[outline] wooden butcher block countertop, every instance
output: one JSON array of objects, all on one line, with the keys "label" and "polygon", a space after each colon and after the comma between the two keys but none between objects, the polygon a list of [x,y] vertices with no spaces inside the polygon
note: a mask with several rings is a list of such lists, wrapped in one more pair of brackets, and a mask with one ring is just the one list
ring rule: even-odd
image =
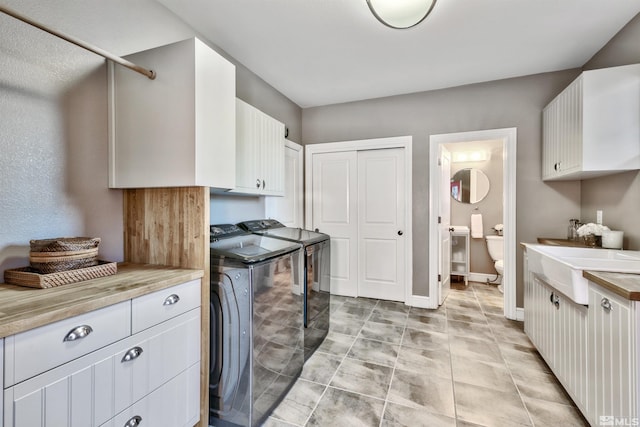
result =
[{"label": "wooden butcher block countertop", "polygon": [[611,291],[612,292],[632,301],[640,301],[640,274],[609,272],[583,271],[583,277]]},{"label": "wooden butcher block countertop", "polygon": [[204,274],[203,270],[123,263],[118,265],[118,272],[114,275],[45,289],[24,287],[0,283],[0,337],[4,337],[131,299],[192,280],[201,278]]}]

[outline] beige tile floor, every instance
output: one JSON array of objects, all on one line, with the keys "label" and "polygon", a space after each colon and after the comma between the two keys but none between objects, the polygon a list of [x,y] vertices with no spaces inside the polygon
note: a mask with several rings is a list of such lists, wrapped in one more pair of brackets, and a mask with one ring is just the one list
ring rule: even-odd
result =
[{"label": "beige tile floor", "polygon": [[523,332],[523,323],[504,319],[502,294],[492,285],[470,282],[468,286],[456,285],[443,305],[437,310],[409,308],[404,304],[360,298],[332,297],[331,329],[327,338],[305,365],[302,375],[264,425],[268,427],[307,426],[351,427],[432,426],[485,426],[489,427],[536,426],[583,426],[588,425]]}]

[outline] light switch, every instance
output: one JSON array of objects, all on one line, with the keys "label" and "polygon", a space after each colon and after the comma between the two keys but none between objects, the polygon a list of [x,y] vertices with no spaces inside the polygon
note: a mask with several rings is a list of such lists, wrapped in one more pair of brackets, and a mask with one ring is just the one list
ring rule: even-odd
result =
[{"label": "light switch", "polygon": [[596,213],[596,223],[601,225],[603,222],[603,211],[601,210],[597,210]]}]

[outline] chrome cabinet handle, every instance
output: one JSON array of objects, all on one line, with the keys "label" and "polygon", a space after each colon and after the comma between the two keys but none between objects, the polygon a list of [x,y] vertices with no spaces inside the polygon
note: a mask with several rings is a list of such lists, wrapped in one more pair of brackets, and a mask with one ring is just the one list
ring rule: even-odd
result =
[{"label": "chrome cabinet handle", "polygon": [[610,300],[609,302],[608,298],[602,298],[601,303],[602,308],[606,310],[606,311],[610,311],[612,310],[612,306]]},{"label": "chrome cabinet handle", "polygon": [[262,189],[265,189],[266,185],[266,184],[265,180],[262,180]]},{"label": "chrome cabinet handle", "polygon": [[400,230],[397,232],[398,236],[402,236],[403,234],[403,232],[404,231]]},{"label": "chrome cabinet handle", "polygon": [[169,296],[168,296],[163,303],[163,305],[172,305],[177,303],[178,301],[179,303],[180,298],[178,295],[174,294],[173,294]]},{"label": "chrome cabinet handle", "polygon": [[89,325],[82,325],[73,329],[67,333],[62,342],[69,342],[78,340],[84,338],[94,331]]},{"label": "chrome cabinet handle", "polygon": [[256,188],[258,188],[259,189],[261,185],[261,181],[262,180],[258,179],[256,181]]},{"label": "chrome cabinet handle", "polygon": [[142,420],[142,417],[136,415],[127,421],[123,426],[124,427],[135,427],[139,426]]},{"label": "chrome cabinet handle", "polygon": [[123,357],[121,361],[122,362],[128,362],[136,359],[143,353],[143,349],[141,347],[137,346],[136,346],[127,351]]},{"label": "chrome cabinet handle", "polygon": [[554,293],[551,293],[550,298],[550,302],[557,308],[555,309],[559,309],[560,302],[560,298]]}]

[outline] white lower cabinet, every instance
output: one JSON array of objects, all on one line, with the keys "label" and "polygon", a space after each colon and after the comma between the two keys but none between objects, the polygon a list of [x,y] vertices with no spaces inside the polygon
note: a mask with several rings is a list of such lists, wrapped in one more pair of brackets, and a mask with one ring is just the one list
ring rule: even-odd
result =
[{"label": "white lower cabinet", "polygon": [[[590,282],[589,287],[589,349],[590,353],[589,368],[589,389],[590,405],[587,418],[594,425],[602,424],[601,417],[613,417],[621,422],[631,422],[639,417],[638,387],[640,383],[638,377],[638,323],[640,319],[637,306],[638,302],[631,301],[614,294],[599,286]],[[619,424],[623,425],[636,425],[634,424]]]},{"label": "white lower cabinet", "polygon": [[[4,425],[8,427],[82,427],[108,425],[119,426],[192,426],[199,420],[200,388],[200,314],[199,299],[196,308],[188,293],[193,293],[199,280],[141,297],[143,304],[137,304],[135,299],[106,309],[120,309],[122,304],[129,304],[127,321],[131,324],[131,306],[136,310],[156,310],[160,313],[166,313],[167,307],[163,306],[164,294],[172,296],[173,305],[179,307],[179,301],[188,302],[187,312],[174,307],[174,315],[146,329],[50,369],[48,364],[36,375],[4,388]],[[43,360],[58,360],[56,353],[61,350],[44,347],[32,350]],[[59,322],[26,332],[36,338],[40,332],[49,334]],[[13,367],[5,353],[4,372],[11,372]],[[160,318],[165,319],[166,315],[145,314],[143,318]],[[147,301],[160,300],[157,307],[151,306]],[[62,323],[65,333],[71,317]],[[94,331],[78,341],[80,342],[98,332]],[[13,342],[18,335],[6,339]]]},{"label": "white lower cabinet", "polygon": [[200,371],[199,364],[195,364],[144,398],[102,425],[106,427],[154,426],[189,427],[194,425],[199,419],[199,389]]},{"label": "white lower cabinet", "polygon": [[593,282],[589,282],[588,306],[576,304],[527,270],[527,258],[525,253],[524,261],[525,277],[525,331],[560,382],[591,425],[636,425],[640,419],[640,354],[638,334],[640,329],[640,302],[629,300],[612,292]]},{"label": "white lower cabinet", "polygon": [[529,272],[525,282],[525,331],[542,356],[578,407],[584,412],[588,407],[588,391],[586,378],[588,373],[587,352],[587,330],[588,308],[574,302]]}]

